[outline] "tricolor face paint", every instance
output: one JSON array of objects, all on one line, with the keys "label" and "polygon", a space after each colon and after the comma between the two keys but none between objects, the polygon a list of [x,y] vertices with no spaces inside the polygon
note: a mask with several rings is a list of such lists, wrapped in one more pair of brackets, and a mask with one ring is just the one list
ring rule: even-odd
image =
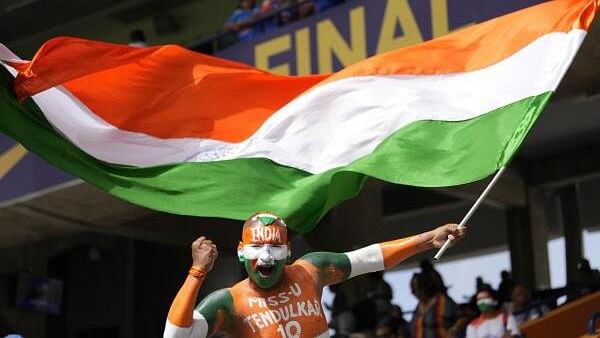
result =
[{"label": "tricolor face paint", "polygon": [[238,247],[238,257],[245,267],[249,277],[256,285],[262,288],[270,288],[277,284],[282,278],[285,264],[287,259],[290,255],[290,248],[287,238],[287,228],[283,220],[274,214],[268,213],[257,213],[249,218],[244,225],[242,239]]}]

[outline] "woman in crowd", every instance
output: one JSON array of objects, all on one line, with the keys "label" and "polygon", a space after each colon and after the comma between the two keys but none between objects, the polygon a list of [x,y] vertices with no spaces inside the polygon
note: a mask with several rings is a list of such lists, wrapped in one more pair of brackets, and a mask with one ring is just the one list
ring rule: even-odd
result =
[{"label": "woman in crowd", "polygon": [[439,289],[431,274],[422,272],[414,274],[411,280],[411,290],[413,294],[419,301],[411,322],[411,337],[416,338],[446,338],[448,329],[455,323],[455,311],[456,305],[454,301],[445,294],[444,290]]},{"label": "woman in crowd", "polygon": [[501,310],[501,305],[498,301],[498,295],[494,289],[487,287],[479,291],[476,296],[477,306],[481,314],[478,318],[474,320],[468,325],[467,330],[466,338],[517,338],[520,333],[515,319],[512,315]]}]

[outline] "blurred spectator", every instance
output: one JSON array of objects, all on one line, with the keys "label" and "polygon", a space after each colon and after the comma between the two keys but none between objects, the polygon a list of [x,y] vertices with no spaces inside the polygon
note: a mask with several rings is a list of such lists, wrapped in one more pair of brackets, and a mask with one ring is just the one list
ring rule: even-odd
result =
[{"label": "blurred spectator", "polygon": [[293,4],[291,0],[264,0],[261,4],[260,10],[261,16],[266,17],[262,22],[263,31],[266,33],[273,31],[279,27],[291,23],[295,18]]},{"label": "blurred spectator", "polygon": [[457,305],[456,310],[456,320],[454,324],[448,329],[447,333],[446,338],[466,338],[466,330],[469,323],[477,317],[479,313],[477,309],[470,303],[466,303]]},{"label": "blurred spectator", "polygon": [[333,337],[347,337],[356,330],[356,321],[353,314],[350,310],[345,296],[341,289],[340,284],[330,285],[329,288],[335,295],[332,306],[328,307],[331,311],[332,320],[329,326],[335,330],[337,334]]},{"label": "blurred spectator", "polygon": [[600,283],[600,271],[596,269],[591,269],[590,262],[586,259],[582,258],[578,264],[575,279],[575,283],[582,285],[588,293],[590,293],[597,290],[597,285],[596,284]]},{"label": "blurred spectator", "polygon": [[430,275],[434,283],[434,288],[435,286],[436,290],[441,292],[446,293],[447,289],[447,288],[440,273],[434,268],[432,263],[429,260],[425,259],[420,262],[420,267],[422,271],[423,272]]},{"label": "blurred spectator", "polygon": [[501,304],[510,301],[511,297],[512,290],[514,286],[514,281],[510,272],[503,270],[501,273],[501,281],[498,288],[498,299]]},{"label": "blurred spectator", "polygon": [[568,281],[568,286],[571,286],[567,296],[567,302],[570,302],[595,291],[600,289],[600,274],[598,270],[592,269],[587,259],[582,258],[578,263],[576,272],[574,278]]},{"label": "blurred spectator", "polygon": [[364,293],[364,298],[372,300],[376,308],[376,312],[378,316],[382,316],[388,314],[391,309],[392,290],[390,286],[383,278],[383,271],[368,273],[368,285]]},{"label": "blurred spectator", "polygon": [[354,306],[352,310],[354,315],[357,319],[356,324],[356,332],[364,333],[368,333],[372,331],[378,321],[377,308],[373,300],[369,299],[363,299]]},{"label": "blurred spectator", "polygon": [[474,320],[468,325],[466,333],[466,338],[488,338],[492,337],[496,338],[517,338],[520,332],[515,319],[512,315],[501,310],[496,291],[491,288],[485,287],[476,294],[478,308],[481,313],[480,317]]},{"label": "blurred spectator", "polygon": [[301,19],[308,17],[314,14],[315,12],[315,1],[313,0],[308,0],[304,1],[300,1],[298,7],[298,18]]},{"label": "blurred spectator", "polygon": [[258,16],[260,10],[256,5],[256,0],[239,0],[237,7],[230,16],[225,24],[225,29],[234,31],[238,33],[238,39],[241,41],[248,41],[257,37],[260,33],[260,26],[254,21]]},{"label": "blurred spectator", "polygon": [[221,50],[241,41],[242,42],[251,40],[259,36],[264,33],[272,32],[283,26],[325,10],[345,2],[345,0],[264,0],[260,1],[252,0],[239,0],[236,8],[227,20],[224,26],[225,31],[209,41],[203,41],[193,49],[210,54],[214,53],[214,49]]},{"label": "blurred spectator", "polygon": [[314,0],[314,8],[317,13],[321,12],[330,8],[338,5],[344,2],[344,0]]},{"label": "blurred spectator", "polygon": [[261,3],[260,10],[261,17],[263,17],[262,24],[263,31],[266,33],[278,29],[279,25],[278,15],[272,15],[280,9],[280,5],[279,0],[265,0]]},{"label": "blurred spectator", "polygon": [[396,338],[401,337],[398,333],[398,326],[395,320],[391,317],[382,317],[377,323],[375,330],[375,338]]},{"label": "blurred spectator", "polygon": [[288,24],[296,20],[297,16],[296,9],[292,7],[292,6],[294,2],[293,0],[279,0],[281,9],[282,8],[288,8],[288,9],[280,11],[279,16],[279,22],[280,26],[283,26]]},{"label": "blurred spectator", "polygon": [[511,301],[507,306],[509,313],[512,313],[516,320],[517,326],[519,326],[526,321],[542,317],[550,309],[545,305],[539,302],[532,302],[532,293],[530,289],[523,284],[517,284],[513,289],[511,297]]},{"label": "blurred spectator", "polygon": [[455,319],[455,304],[453,300],[442,292],[436,289],[435,283],[430,274],[424,273],[415,273],[411,280],[411,290],[413,294],[419,301],[412,318],[411,323],[411,337],[416,338],[445,338],[447,329],[451,327]]},{"label": "blurred spectator", "polygon": [[148,47],[148,46],[145,34],[142,30],[138,29],[137,29],[130,31],[130,41],[128,45],[134,47]]},{"label": "blurred spectator", "polygon": [[405,338],[409,338],[410,336],[409,323],[404,319],[402,310],[400,306],[396,305],[392,305],[391,311],[390,312],[390,316],[395,322],[397,326],[397,330],[396,331],[399,337]]}]

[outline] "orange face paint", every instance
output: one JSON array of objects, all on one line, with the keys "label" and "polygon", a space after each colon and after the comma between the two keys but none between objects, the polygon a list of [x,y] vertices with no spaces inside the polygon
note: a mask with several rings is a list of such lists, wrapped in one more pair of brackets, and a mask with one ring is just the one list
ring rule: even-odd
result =
[{"label": "orange face paint", "polygon": [[281,218],[269,213],[257,213],[250,217],[245,223],[243,228],[242,239],[242,244],[262,244],[285,245],[288,243],[287,232],[287,226]]}]

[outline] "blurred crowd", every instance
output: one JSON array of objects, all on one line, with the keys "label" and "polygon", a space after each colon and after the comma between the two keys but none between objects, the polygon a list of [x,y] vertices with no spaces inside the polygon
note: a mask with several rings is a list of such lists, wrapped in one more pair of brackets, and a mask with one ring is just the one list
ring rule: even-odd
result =
[{"label": "blurred crowd", "polygon": [[[392,288],[383,278],[382,272],[356,277],[342,284],[330,286],[335,296],[332,304],[326,305],[330,310],[332,315],[330,326],[336,332],[334,337],[373,338],[481,338],[487,337],[512,338],[521,336],[519,328],[526,321],[539,318],[557,306],[557,293],[536,292],[524,283],[514,280],[510,272],[501,271],[501,281],[496,289],[479,277],[475,280],[476,290],[468,302],[458,304],[448,295],[447,288],[442,277],[429,261],[421,261],[420,271],[414,274],[410,281],[410,290],[419,303],[413,311],[403,312],[399,306],[392,304]],[[588,261],[584,259],[580,264],[575,280],[570,281],[571,287],[564,288],[559,293],[567,295],[569,302],[584,295],[600,290],[600,272],[591,269]],[[410,321],[404,318],[405,314],[412,315]]]},{"label": "blurred crowd", "polygon": [[224,27],[226,31],[232,31],[237,33],[237,37],[239,41],[249,41],[263,34],[277,29],[277,28],[326,10],[341,3],[345,2],[345,0],[264,0],[260,1],[252,0],[239,0],[238,5],[226,22]]}]

